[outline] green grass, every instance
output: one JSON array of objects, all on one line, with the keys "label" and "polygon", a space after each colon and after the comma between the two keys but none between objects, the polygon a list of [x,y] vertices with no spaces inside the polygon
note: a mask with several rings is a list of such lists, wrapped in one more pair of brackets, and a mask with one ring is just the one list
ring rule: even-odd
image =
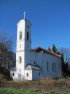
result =
[{"label": "green grass", "polygon": [[37,90],[26,90],[18,89],[6,88],[0,88],[0,94],[70,94],[70,92],[62,92],[56,91],[54,90],[45,92],[43,91],[44,92]]},{"label": "green grass", "polygon": [[0,94],[44,94],[39,91],[35,90],[26,90],[18,89],[6,88],[0,88]]}]

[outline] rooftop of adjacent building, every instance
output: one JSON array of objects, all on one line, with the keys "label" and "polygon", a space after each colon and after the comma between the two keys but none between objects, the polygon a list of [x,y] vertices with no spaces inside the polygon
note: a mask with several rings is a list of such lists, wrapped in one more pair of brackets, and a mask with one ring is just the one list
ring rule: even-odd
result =
[{"label": "rooftop of adjacent building", "polygon": [[50,51],[40,47],[37,47],[33,49],[34,51],[39,52],[47,53],[55,56],[60,58],[62,56],[55,53],[52,51]]}]

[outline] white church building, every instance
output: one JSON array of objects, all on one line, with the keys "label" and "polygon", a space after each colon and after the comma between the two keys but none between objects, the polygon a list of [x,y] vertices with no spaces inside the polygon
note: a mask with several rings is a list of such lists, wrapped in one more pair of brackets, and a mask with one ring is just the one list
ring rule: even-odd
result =
[{"label": "white church building", "polygon": [[39,47],[32,49],[31,46],[31,25],[30,21],[24,18],[25,19],[20,20],[17,24],[17,42],[16,46],[17,44],[16,49],[16,67],[11,70],[10,73],[10,74],[14,81],[15,80],[38,80],[44,78],[50,77],[54,78],[58,78],[62,76],[61,61],[61,56],[57,54],[56,55],[53,51],[49,51],[43,48]]}]

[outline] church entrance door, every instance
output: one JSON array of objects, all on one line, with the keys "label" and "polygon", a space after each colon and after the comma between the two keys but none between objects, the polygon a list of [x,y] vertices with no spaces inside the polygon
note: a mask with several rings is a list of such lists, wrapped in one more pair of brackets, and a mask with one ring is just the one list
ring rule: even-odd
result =
[{"label": "church entrance door", "polygon": [[21,74],[18,74],[18,79],[21,80]]}]

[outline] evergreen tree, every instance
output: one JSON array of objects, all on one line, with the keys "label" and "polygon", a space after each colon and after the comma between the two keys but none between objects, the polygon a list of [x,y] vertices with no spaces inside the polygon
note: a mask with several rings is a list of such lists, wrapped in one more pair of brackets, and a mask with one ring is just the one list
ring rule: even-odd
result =
[{"label": "evergreen tree", "polygon": [[57,50],[56,46],[53,44],[52,46],[48,48],[49,51],[53,51],[55,53],[60,54]]},{"label": "evergreen tree", "polygon": [[55,45],[53,43],[52,47],[52,51],[55,53],[57,53],[57,49]]},{"label": "evergreen tree", "polygon": [[51,48],[49,46],[48,50],[51,51]]}]

